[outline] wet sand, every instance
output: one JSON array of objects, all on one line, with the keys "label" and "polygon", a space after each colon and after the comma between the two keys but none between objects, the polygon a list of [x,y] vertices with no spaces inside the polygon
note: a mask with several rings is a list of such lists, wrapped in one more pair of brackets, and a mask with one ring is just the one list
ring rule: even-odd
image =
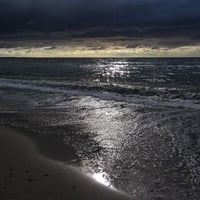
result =
[{"label": "wet sand", "polygon": [[0,126],[0,200],[23,200],[27,199],[32,200],[45,200],[43,199],[52,200],[62,199],[73,200],[85,199],[90,200],[90,199],[101,200],[127,200],[131,198],[120,192],[112,190],[96,182],[92,179],[79,172],[78,170],[70,166],[49,159],[39,154],[37,147],[30,139],[23,135],[16,129]]}]

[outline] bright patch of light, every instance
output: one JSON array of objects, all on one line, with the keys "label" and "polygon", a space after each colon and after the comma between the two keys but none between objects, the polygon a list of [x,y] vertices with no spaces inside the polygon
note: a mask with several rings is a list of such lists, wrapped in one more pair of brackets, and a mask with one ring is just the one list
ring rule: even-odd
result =
[{"label": "bright patch of light", "polygon": [[130,73],[128,69],[128,64],[130,64],[126,61],[122,60],[120,61],[111,61],[107,62],[103,61],[98,63],[98,68],[101,69],[100,73],[102,77],[106,78],[108,82],[109,81],[111,80],[109,79],[115,78],[128,77]]},{"label": "bright patch of light", "polygon": [[[187,57],[199,57],[200,45],[183,46],[175,48],[165,48],[161,47],[155,49],[150,46],[143,47],[139,46],[134,48],[127,48],[123,46],[125,45],[120,46],[116,46],[113,44],[106,44],[104,49],[92,49],[83,44],[82,45],[74,43],[73,44],[69,44],[59,45],[55,47],[44,46],[40,47],[34,47],[34,45],[31,47],[18,47],[4,48],[0,48],[0,57],[96,57],[153,57],[180,57],[178,56]],[[119,70],[115,65],[116,72]],[[121,64],[118,66],[120,69]],[[108,74],[111,75],[113,74]]]},{"label": "bright patch of light", "polygon": [[92,176],[96,181],[106,186],[111,187],[112,187],[112,186],[109,180],[109,176],[107,174],[103,172],[104,173],[94,173]]}]

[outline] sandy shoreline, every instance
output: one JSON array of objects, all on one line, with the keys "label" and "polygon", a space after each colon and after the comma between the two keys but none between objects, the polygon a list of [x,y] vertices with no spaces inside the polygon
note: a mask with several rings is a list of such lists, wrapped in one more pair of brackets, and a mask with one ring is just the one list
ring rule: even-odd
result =
[{"label": "sandy shoreline", "polygon": [[35,145],[30,139],[20,134],[18,130],[1,126],[0,127],[0,197],[1,200],[9,200],[13,199],[26,200],[36,199],[38,200],[43,199],[60,200],[65,199],[72,200],[87,199],[106,200],[111,199],[118,200],[133,199],[117,191],[114,191],[102,185],[87,177],[71,167],[55,161],[50,160],[39,154]]}]

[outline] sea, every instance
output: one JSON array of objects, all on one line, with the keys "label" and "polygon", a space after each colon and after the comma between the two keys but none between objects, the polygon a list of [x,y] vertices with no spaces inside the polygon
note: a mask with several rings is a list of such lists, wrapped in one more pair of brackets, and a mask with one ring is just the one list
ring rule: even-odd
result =
[{"label": "sea", "polygon": [[91,58],[0,58],[0,125],[7,125],[25,130],[32,137],[38,141],[39,148],[52,159],[64,162],[68,165],[73,165],[108,187],[126,192],[136,199],[147,200],[200,200],[200,58]]}]

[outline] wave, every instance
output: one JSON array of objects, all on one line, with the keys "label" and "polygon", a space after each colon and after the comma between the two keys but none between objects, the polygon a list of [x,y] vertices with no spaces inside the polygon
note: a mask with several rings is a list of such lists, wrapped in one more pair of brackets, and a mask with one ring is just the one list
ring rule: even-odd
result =
[{"label": "wave", "polygon": [[41,80],[27,80],[7,79],[0,79],[0,87],[14,88],[21,89],[26,89],[51,92],[63,92],[66,90],[85,90],[90,91],[94,90],[99,91],[104,91],[128,95],[153,96],[158,96],[164,98],[175,99],[196,100],[200,100],[200,93],[192,92],[188,91],[185,89],[175,88],[157,87],[137,86],[139,85],[133,86],[131,86],[119,84],[100,84],[96,85],[93,83],[83,83],[79,82],[71,83],[55,81]]}]

